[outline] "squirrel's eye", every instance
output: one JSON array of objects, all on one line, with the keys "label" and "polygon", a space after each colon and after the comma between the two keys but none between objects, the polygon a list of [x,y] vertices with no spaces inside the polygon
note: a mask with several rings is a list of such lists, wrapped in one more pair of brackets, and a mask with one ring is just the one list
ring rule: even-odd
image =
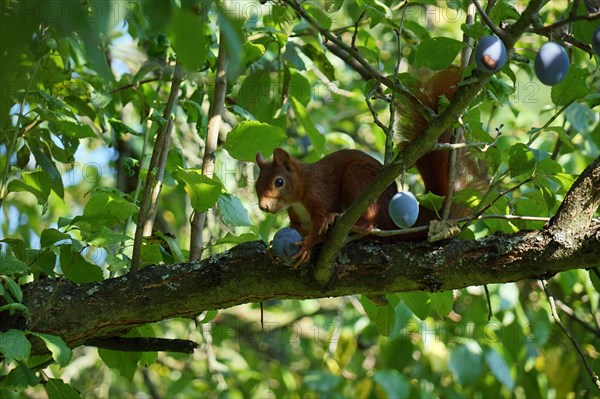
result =
[{"label": "squirrel's eye", "polygon": [[281,178],[276,178],[274,182],[275,186],[275,187],[279,188],[283,186],[284,184],[284,180]]}]

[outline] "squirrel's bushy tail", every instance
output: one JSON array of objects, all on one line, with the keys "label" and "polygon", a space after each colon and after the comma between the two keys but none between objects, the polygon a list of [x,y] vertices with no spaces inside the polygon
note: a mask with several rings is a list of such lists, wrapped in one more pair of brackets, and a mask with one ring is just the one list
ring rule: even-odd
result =
[{"label": "squirrel's bushy tail", "polygon": [[[427,106],[436,114],[443,110],[442,104],[451,101],[462,79],[462,68],[453,66],[440,71],[433,71],[426,69],[417,70],[412,81],[406,84],[413,94],[421,103],[409,97],[401,97],[398,102],[395,126],[395,137],[398,149],[401,149],[414,140],[427,128],[429,122],[423,109],[423,105]],[[424,155],[416,163],[416,167],[422,177],[426,192],[430,192],[445,197],[448,193],[450,182],[450,151],[434,151]],[[484,181],[485,169],[468,151],[463,149],[458,151],[456,174],[454,189],[456,191],[467,187],[478,186]],[[441,135],[438,141],[443,144],[451,141],[454,129],[449,129]]]}]

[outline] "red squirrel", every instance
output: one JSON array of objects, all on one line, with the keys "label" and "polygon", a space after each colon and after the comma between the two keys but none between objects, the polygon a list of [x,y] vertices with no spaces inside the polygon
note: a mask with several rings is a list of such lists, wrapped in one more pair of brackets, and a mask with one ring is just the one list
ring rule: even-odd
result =
[{"label": "red squirrel", "polygon": [[[325,240],[325,233],[337,214],[344,212],[365,189],[382,167],[381,163],[362,151],[346,149],[337,151],[314,163],[306,164],[292,157],[280,147],[273,152],[273,161],[266,161],[260,152],[255,155],[260,172],[255,185],[260,209],[273,214],[287,209],[291,224],[303,237],[295,266],[307,260],[313,247]],[[461,78],[460,68],[452,68],[423,76],[413,94],[434,111],[438,112],[438,100],[442,95],[450,100]],[[449,156],[447,151],[437,151],[426,154],[415,163],[424,183],[425,190],[444,197],[448,192],[449,180]],[[389,216],[388,203],[397,191],[396,184],[391,184],[365,212],[355,225],[360,230],[380,229],[389,230],[397,228]],[[427,122],[419,109],[420,105],[413,100],[397,106],[400,114],[396,124],[396,131],[403,142],[410,142],[427,127]],[[434,212],[421,208],[417,225],[422,225],[436,218]],[[448,142],[452,132],[442,134],[439,142]],[[424,239],[426,235],[412,238]]]}]

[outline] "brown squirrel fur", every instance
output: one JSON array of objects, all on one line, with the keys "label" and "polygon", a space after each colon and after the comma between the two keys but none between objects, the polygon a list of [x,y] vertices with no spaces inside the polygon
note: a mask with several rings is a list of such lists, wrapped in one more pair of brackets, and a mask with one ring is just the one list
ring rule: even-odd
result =
[{"label": "brown squirrel fur", "polygon": [[[344,212],[365,189],[382,167],[381,163],[362,151],[346,149],[335,152],[312,164],[306,164],[292,157],[284,149],[276,148],[271,162],[265,160],[261,153],[257,153],[256,160],[260,173],[256,182],[256,188],[260,210],[272,213],[287,209],[292,227],[304,236],[296,265],[306,260],[314,246],[325,240],[325,233],[337,214]],[[441,71],[422,75],[412,94],[434,111],[438,113],[438,101],[441,96],[451,99],[461,78],[461,69],[451,68]],[[445,151],[436,151],[425,154],[415,164],[423,180],[426,191],[442,196],[447,195],[449,187],[449,153]],[[399,116],[396,122],[396,131],[402,141],[398,145],[401,150],[404,142],[410,142],[425,130],[428,124],[416,101],[407,99],[398,108]],[[388,203],[397,191],[396,184],[391,184],[365,212],[355,225],[358,229],[367,230],[374,228],[389,230],[397,228],[389,216]],[[416,225],[423,225],[437,217],[433,212],[421,207]],[[449,142],[452,134],[449,130],[440,137],[439,142]],[[408,237],[403,239],[424,239],[425,234]]]}]

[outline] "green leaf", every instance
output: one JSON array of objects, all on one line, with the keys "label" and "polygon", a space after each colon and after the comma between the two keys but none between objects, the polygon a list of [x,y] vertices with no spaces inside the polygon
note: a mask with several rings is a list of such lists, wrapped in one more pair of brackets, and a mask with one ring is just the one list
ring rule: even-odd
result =
[{"label": "green leaf", "polygon": [[522,177],[527,178],[531,176],[534,170],[536,162],[532,152],[525,144],[517,143],[508,150],[509,160],[509,170],[511,178]]},{"label": "green leaf", "polygon": [[309,115],[305,107],[295,98],[291,96],[291,101],[297,118],[302,126],[318,156],[323,153],[325,144],[325,136],[320,133],[317,129],[312,119]]},{"label": "green leaf", "polygon": [[323,49],[311,43],[306,43],[302,48],[307,55],[313,62],[316,67],[331,81],[336,81],[335,70],[333,66],[323,51]]},{"label": "green leaf", "polygon": [[25,332],[21,330],[11,329],[4,332],[0,332],[0,353],[4,354],[7,361],[18,360],[24,360],[28,358],[31,350],[31,344],[27,338]]},{"label": "green leaf", "polygon": [[286,45],[284,53],[284,56],[287,62],[297,70],[304,71],[310,70],[312,64],[312,60],[303,52],[301,47],[296,43],[290,40]]},{"label": "green leaf", "polygon": [[261,69],[252,73],[245,78],[237,94],[238,106],[246,110],[253,115],[255,119],[264,122],[273,122],[276,110],[281,106],[280,83],[271,80],[271,76],[269,70]]},{"label": "green leaf", "polygon": [[209,178],[203,175],[200,170],[188,169],[180,169],[175,172],[175,176],[178,181],[184,184],[185,190],[190,195],[191,205],[195,212],[204,212],[213,207],[215,203],[221,194],[223,188],[221,183],[215,180]]},{"label": "green leaf", "polygon": [[8,373],[2,382],[2,387],[13,389],[21,389],[36,385],[40,383],[40,381],[33,371],[31,371],[22,361],[17,361],[17,366]]},{"label": "green leaf", "polygon": [[406,292],[398,293],[398,297],[404,302],[419,319],[425,320],[429,314],[432,306],[428,293],[420,291],[415,291],[413,292]]},{"label": "green leaf", "polygon": [[258,240],[258,236],[254,233],[246,233],[236,236],[230,233],[226,233],[225,237],[219,239],[215,241],[214,245],[233,244],[239,244],[245,242]]},{"label": "green leaf", "polygon": [[469,342],[469,343],[456,347],[451,353],[450,358],[449,367],[457,382],[464,386],[469,386],[474,384],[482,373],[483,359],[481,347],[475,342]]},{"label": "green leaf", "polygon": [[244,56],[242,65],[247,67],[251,64],[255,62],[263,56],[265,52],[265,48],[264,45],[252,42],[245,42],[243,45],[243,52]]},{"label": "green leaf", "polygon": [[11,255],[10,254],[0,253],[0,274],[3,275],[10,276],[17,273],[25,273],[29,271],[27,264]]},{"label": "green leaf", "polygon": [[237,105],[233,105],[232,108],[233,113],[239,116],[245,120],[246,121],[255,121],[256,119],[252,114],[245,109]]},{"label": "green leaf", "polygon": [[202,15],[199,16],[185,9],[180,9],[173,17],[169,29],[171,33],[170,36],[172,47],[175,51],[180,62],[187,70],[194,71],[199,69],[204,65],[208,52],[208,48],[210,41],[206,20]]},{"label": "green leaf", "polygon": [[304,7],[306,11],[326,29],[330,29],[333,20],[329,17],[329,13],[317,6],[321,2],[310,3],[306,2]]},{"label": "green leaf", "polygon": [[393,331],[396,321],[396,314],[395,309],[392,303],[389,303],[384,306],[377,306],[370,300],[366,296],[362,296],[360,301],[371,322],[375,325],[380,335],[386,336],[390,336]]},{"label": "green leaf", "polygon": [[96,137],[96,135],[90,126],[84,124],[79,121],[72,115],[70,111],[67,112],[63,111],[60,112],[39,107],[35,111],[43,118],[55,126],[60,132],[63,135],[76,138],[85,138]]},{"label": "green leaf", "polygon": [[29,317],[30,313],[29,309],[24,305],[20,303],[11,303],[1,306],[0,307],[0,312],[4,312],[4,311],[8,312],[12,314],[16,311],[21,312],[27,317]]},{"label": "green leaf", "polygon": [[54,335],[43,333],[33,332],[33,331],[28,333],[39,338],[43,340],[47,347],[50,351],[54,360],[62,367],[66,366],[70,362],[72,355],[72,351],[66,344],[61,337]]},{"label": "green leaf", "polygon": [[61,176],[55,164],[52,159],[49,146],[44,142],[35,138],[28,137],[27,142],[28,146],[33,154],[37,164],[45,172],[50,176],[52,189],[60,198],[64,198],[64,189]]},{"label": "green leaf", "polygon": [[122,193],[115,190],[111,191],[95,191],[92,196],[84,208],[83,217],[75,218],[73,223],[82,220],[93,223],[95,227],[102,225],[110,227],[124,222],[138,211],[138,207],[127,200]]},{"label": "green leaf", "polygon": [[65,240],[70,240],[71,236],[56,229],[53,228],[43,229],[41,236],[41,244],[42,248],[46,248],[60,241]]},{"label": "green leaf", "polygon": [[46,204],[51,191],[52,183],[50,176],[43,169],[30,172],[21,172],[21,180],[15,179],[10,181],[7,188],[9,192],[29,192],[35,196],[39,205],[43,205]]},{"label": "green leaf", "polygon": [[443,205],[444,197],[436,195],[431,192],[428,192],[424,194],[419,194],[416,196],[418,200],[419,204],[427,208],[438,212],[441,211]]},{"label": "green leaf", "polygon": [[175,241],[171,236],[160,231],[156,231],[155,233],[160,239],[164,240],[170,250],[173,257],[176,262],[183,262],[186,260],[183,255],[180,248]]},{"label": "green leaf", "polygon": [[226,224],[233,226],[251,226],[252,224],[248,216],[248,214],[241,201],[238,197],[233,196],[229,194],[222,194],[218,199],[218,205],[222,216]]},{"label": "green leaf", "polygon": [[495,350],[495,349],[491,348],[485,352],[485,360],[491,372],[496,378],[499,382],[503,384],[508,390],[512,392],[515,382],[510,370],[509,366],[505,359]]},{"label": "green leaf", "polygon": [[311,87],[309,82],[307,78],[302,75],[295,70],[291,69],[290,71],[289,92],[289,96],[294,98],[298,100],[302,105],[307,106],[311,98]]},{"label": "green leaf", "polygon": [[116,232],[109,228],[105,226],[100,226],[100,230],[97,231],[90,234],[90,237],[88,237],[88,241],[90,245],[97,247],[107,248],[111,245],[118,243],[125,242],[132,239],[129,236]]},{"label": "green leaf", "polygon": [[411,384],[407,377],[406,377],[397,370],[393,369],[386,369],[384,370],[377,370],[373,376],[373,381],[379,385],[384,391],[388,399],[397,398],[406,398],[410,396]]},{"label": "green leaf", "polygon": [[540,161],[537,165],[537,172],[546,175],[553,175],[558,174],[564,172],[563,167],[556,161],[550,158],[545,158]]},{"label": "green leaf", "polygon": [[49,378],[44,385],[46,391],[49,399],[77,399],[81,398],[80,394],[75,388],[70,385],[59,379]]},{"label": "green leaf", "polygon": [[66,277],[73,282],[78,283],[87,283],[101,281],[104,279],[103,272],[101,268],[85,260],[83,256],[70,245],[65,245],[60,247],[60,267]]},{"label": "green leaf", "polygon": [[584,132],[590,132],[598,121],[598,113],[590,108],[587,104],[583,103],[573,103],[565,110],[564,115],[565,118],[577,132],[583,133]]},{"label": "green leaf", "polygon": [[98,351],[100,357],[107,366],[112,369],[118,371],[120,375],[132,382],[134,375],[137,370],[137,365],[142,356],[142,352],[127,352],[115,351],[99,348]]},{"label": "green leaf", "polygon": [[22,290],[15,280],[10,277],[2,275],[2,279],[6,282],[8,289],[9,293],[11,294],[15,301],[20,302],[18,303],[22,302],[23,296]]},{"label": "green leaf", "polygon": [[585,69],[578,68],[571,66],[567,75],[563,81],[552,87],[551,94],[552,102],[557,105],[563,105],[581,98],[585,97],[590,91],[586,81],[590,73]]},{"label": "green leaf", "polygon": [[416,55],[415,67],[426,67],[434,70],[440,70],[446,68],[451,65],[458,54],[464,46],[462,42],[454,39],[443,37],[436,37],[422,42],[417,46]]},{"label": "green leaf", "polygon": [[336,388],[342,380],[342,376],[337,376],[325,371],[310,371],[303,377],[303,384],[306,384],[307,387],[312,390],[322,394],[331,394]]},{"label": "green leaf", "polygon": [[435,311],[438,315],[442,317],[446,317],[450,312],[452,310],[452,306],[454,302],[454,296],[452,291],[444,291],[442,292],[437,292],[429,294],[431,301],[431,309]]},{"label": "green leaf", "polygon": [[140,132],[138,132],[120,120],[119,120],[115,118],[111,118],[109,121],[110,124],[116,133],[120,134],[124,134],[128,133],[136,136],[140,136]]},{"label": "green leaf", "polygon": [[244,121],[236,126],[228,135],[226,143],[223,146],[233,158],[243,161],[250,162],[254,162],[256,153],[260,152],[265,155],[271,154],[276,147],[283,141],[286,135],[283,129],[269,124],[255,121]]}]

